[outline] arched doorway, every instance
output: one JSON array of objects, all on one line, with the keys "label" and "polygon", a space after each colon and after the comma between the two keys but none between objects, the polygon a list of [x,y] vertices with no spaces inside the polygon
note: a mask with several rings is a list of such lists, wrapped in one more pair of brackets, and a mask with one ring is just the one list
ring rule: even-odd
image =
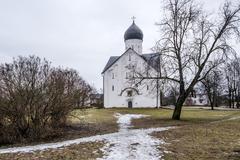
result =
[{"label": "arched doorway", "polygon": [[128,101],[128,108],[132,108],[133,106],[132,105],[132,101]]}]

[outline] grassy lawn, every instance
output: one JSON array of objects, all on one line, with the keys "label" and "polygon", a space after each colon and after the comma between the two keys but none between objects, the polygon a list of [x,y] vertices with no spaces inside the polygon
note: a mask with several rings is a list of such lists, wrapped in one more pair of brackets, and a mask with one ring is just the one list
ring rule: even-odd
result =
[{"label": "grassy lawn", "polygon": [[235,120],[233,121],[227,121],[216,123],[210,123],[196,124],[186,125],[176,129],[160,133],[153,134],[157,137],[162,138],[168,143],[164,147],[167,152],[164,157],[164,159],[169,160],[177,159],[180,160],[207,160],[205,159],[212,160],[240,160],[240,120]]},{"label": "grassy lawn", "polygon": [[[176,128],[168,131],[155,133],[153,135],[157,137],[162,138],[167,142],[164,146],[164,150],[168,151],[164,155],[164,159],[169,160],[173,160],[177,159],[182,160],[219,159],[240,159],[240,119],[227,120],[233,117],[240,117],[240,111],[215,111],[200,109],[189,109],[187,108],[183,109],[181,121],[177,121],[171,120],[172,110],[168,109],[89,109],[84,111],[76,110],[69,116],[69,125],[73,127],[68,131],[70,136],[64,138],[69,139],[99,134],[103,134],[117,131],[118,127],[116,123],[116,118],[114,117],[114,113],[120,113],[125,114],[129,113],[150,115],[147,118],[139,119],[133,121],[134,128],[149,128],[153,127],[176,126]],[[104,143],[102,142],[97,142],[95,143],[87,143],[73,146],[58,150],[51,150],[27,154],[19,153],[21,154],[6,154],[0,155],[0,159],[84,159],[94,159],[102,156],[100,149]],[[78,129],[71,129],[75,127]]]},{"label": "grassy lawn", "polygon": [[106,109],[102,110],[94,109],[88,111],[87,115],[93,115],[91,116],[87,116],[85,120],[90,121],[96,123],[105,123],[114,122],[112,125],[115,123],[115,119],[112,115],[115,113],[129,114],[127,113],[141,114],[150,115],[147,118],[139,119],[133,121],[134,128],[147,128],[156,127],[173,126],[177,126],[176,129],[171,130],[163,132],[156,133],[152,134],[157,137],[162,138],[167,142],[164,148],[167,151],[164,155],[164,159],[169,160],[177,160],[175,159],[184,160],[203,160],[207,159],[211,160],[216,159],[226,159],[240,160],[240,118],[233,120],[227,120],[233,117],[240,117],[240,111],[228,111],[197,109],[192,109],[184,108],[182,114],[181,121],[177,121],[171,120],[172,110],[168,109]]}]

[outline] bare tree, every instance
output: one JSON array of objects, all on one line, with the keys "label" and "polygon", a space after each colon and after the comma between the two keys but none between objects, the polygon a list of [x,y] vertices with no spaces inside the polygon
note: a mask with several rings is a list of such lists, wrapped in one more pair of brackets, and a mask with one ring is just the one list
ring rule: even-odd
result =
[{"label": "bare tree", "polygon": [[4,119],[8,118],[8,123],[3,123],[5,126],[10,128],[9,132],[15,132],[16,134],[12,135],[14,139],[20,139],[25,138],[32,133],[32,137],[37,137],[41,132],[41,127],[46,119],[42,114],[43,107],[38,105],[40,105],[39,100],[42,101],[43,97],[42,91],[47,85],[47,77],[49,76],[50,68],[50,63],[45,60],[41,61],[39,57],[30,57],[28,58],[20,57],[12,62],[14,63],[5,64],[0,66],[0,90],[1,94],[0,103],[0,112],[4,114]]},{"label": "bare tree", "polygon": [[88,84],[85,80],[81,79],[80,80],[79,78],[78,83],[75,87],[77,88],[76,101],[75,109],[76,108],[82,108],[90,105],[90,98],[91,94],[96,93],[96,89],[92,86]]},{"label": "bare tree", "polygon": [[158,24],[162,32],[162,37],[156,44],[155,48],[159,53],[164,64],[162,69],[161,76],[151,76],[151,74],[139,74],[140,71],[134,75],[136,79],[160,79],[169,81],[178,85],[179,91],[179,95],[175,104],[175,108],[171,119],[179,120],[180,118],[182,107],[186,99],[196,84],[202,80],[216,67],[224,62],[227,56],[226,52],[231,53],[233,50],[227,40],[234,35],[240,36],[239,27],[240,17],[239,19],[240,9],[240,4],[233,4],[230,2],[226,2],[220,10],[220,13],[215,17],[204,14],[202,8],[192,0],[166,0],[164,10],[165,12],[162,21]]},{"label": "bare tree", "polygon": [[235,107],[235,103],[239,108],[240,98],[240,58],[238,57],[236,57],[232,60],[231,60],[225,64],[225,72],[227,88],[228,98],[228,104],[230,108],[234,108]]},{"label": "bare tree", "polygon": [[53,131],[66,124],[66,121],[69,114],[75,107],[78,100],[86,95],[78,94],[83,91],[87,92],[84,86],[89,86],[86,88],[91,88],[79,75],[76,71],[71,69],[53,68],[47,60],[41,60],[39,57],[31,56],[29,57],[20,57],[14,60],[13,63],[8,63],[0,65],[0,136],[0,143],[14,142],[24,140],[32,140],[41,138],[48,135]]},{"label": "bare tree", "polygon": [[221,94],[223,88],[222,77],[222,72],[220,70],[214,69],[201,81],[203,86],[203,90],[207,95],[210,105],[212,110],[214,110],[214,107],[218,107],[219,104],[217,103],[219,102],[218,99]]}]

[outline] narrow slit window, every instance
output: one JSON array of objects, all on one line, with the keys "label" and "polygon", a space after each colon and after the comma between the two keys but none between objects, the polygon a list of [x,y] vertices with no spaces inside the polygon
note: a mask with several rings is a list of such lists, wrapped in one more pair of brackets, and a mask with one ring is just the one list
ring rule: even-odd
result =
[{"label": "narrow slit window", "polygon": [[112,91],[114,91],[114,85],[112,85]]},{"label": "narrow slit window", "polygon": [[114,73],[112,73],[112,79],[116,78],[115,77]]}]

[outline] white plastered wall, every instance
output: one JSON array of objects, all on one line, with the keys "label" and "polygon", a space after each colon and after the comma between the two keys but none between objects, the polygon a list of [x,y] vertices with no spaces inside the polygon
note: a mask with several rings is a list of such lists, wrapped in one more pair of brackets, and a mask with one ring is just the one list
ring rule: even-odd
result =
[{"label": "white plastered wall", "polygon": [[[134,86],[138,91],[138,95],[137,92],[133,91],[133,96],[128,97],[127,92],[127,90],[123,92],[122,92],[125,88],[132,87],[134,87],[129,83],[129,79],[126,78],[126,73],[129,73],[130,71],[127,66],[131,65],[135,65],[138,71],[139,70],[143,70],[146,66],[146,61],[135,52],[134,51],[130,49],[119,58],[118,61],[113,64],[108,70],[104,72],[103,76],[104,90],[104,104],[105,108],[120,107],[128,107],[128,101],[132,101],[133,107],[133,108],[137,108],[156,107],[156,96],[155,92],[152,92],[151,84],[148,85],[148,81],[145,81],[144,84],[138,86],[138,87]],[[156,74],[154,70],[152,68],[152,74]],[[114,90],[112,90],[113,85],[114,86]]]}]

